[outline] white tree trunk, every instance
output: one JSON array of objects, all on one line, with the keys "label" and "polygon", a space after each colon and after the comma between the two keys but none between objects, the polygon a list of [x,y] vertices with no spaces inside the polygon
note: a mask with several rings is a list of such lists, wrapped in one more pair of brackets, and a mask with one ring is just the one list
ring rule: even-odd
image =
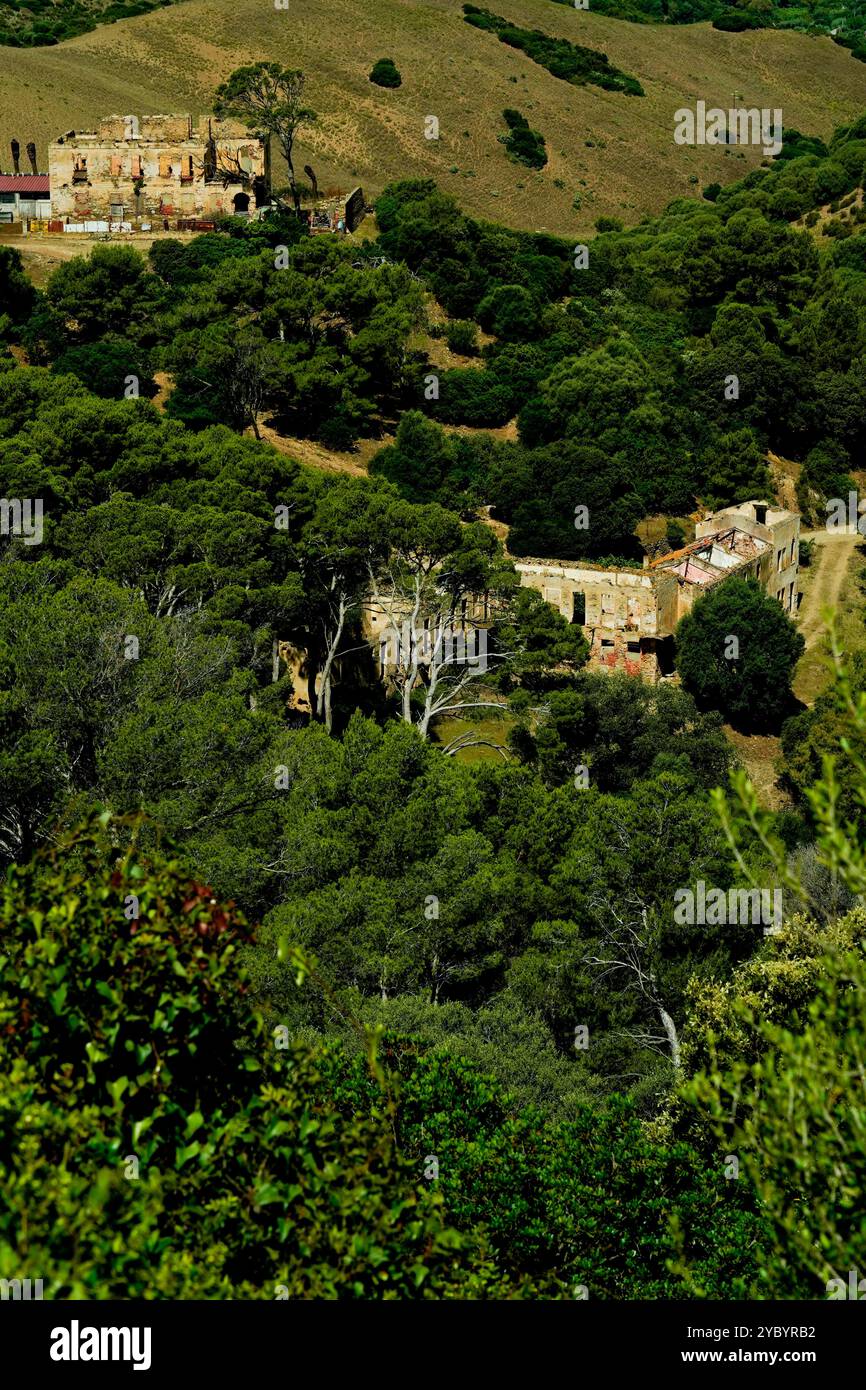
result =
[{"label": "white tree trunk", "polygon": [[322,670],[320,687],[317,699],[317,717],[324,722],[329,733],[332,725],[331,706],[331,676],[333,664],[344,630],[347,607],[345,596],[341,594],[338,607],[337,625],[333,636],[329,642],[327,656]]},{"label": "white tree trunk", "polygon": [[672,1018],[660,1004],[659,1011],[662,1024],[669,1043],[672,1063],[675,1069],[680,1069],[680,1047],[676,1027]]}]

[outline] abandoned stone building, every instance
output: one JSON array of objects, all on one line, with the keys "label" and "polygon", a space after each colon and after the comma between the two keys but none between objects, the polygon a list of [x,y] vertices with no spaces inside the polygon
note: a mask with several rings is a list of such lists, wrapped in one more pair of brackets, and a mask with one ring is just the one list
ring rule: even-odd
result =
[{"label": "abandoned stone building", "polygon": [[465,662],[486,669],[487,642],[486,633],[493,623],[493,610],[489,595],[466,596],[454,607],[445,606],[434,618],[429,616],[420,621],[416,632],[412,633],[408,608],[372,599],[364,606],[361,626],[364,637],[370,644],[374,664],[380,676],[387,679],[391,672],[411,658],[413,649],[417,649],[418,658],[423,662],[435,653],[438,660]]},{"label": "abandoned stone building", "polygon": [[93,132],[69,131],[50,144],[48,158],[52,217],[68,224],[102,222],[120,226],[161,225],[170,218],[173,225],[209,220],[219,215],[244,215],[269,201],[271,180],[269,142],[252,134],[239,123],[204,116],[195,128],[190,115],[107,116]]},{"label": "abandoned stone building", "polygon": [[[580,624],[590,645],[589,671],[621,671],[651,683],[674,676],[674,633],[679,622],[701,593],[733,576],[755,579],[793,617],[797,610],[800,516],[760,501],[750,501],[713,513],[697,524],[695,540],[681,549],[645,559],[643,566],[606,567],[590,563],[528,558],[513,560],[523,586],[536,588],[568,621]],[[409,632],[409,604],[370,599],[359,613],[361,633],[368,647],[372,676],[387,683],[416,643],[421,657],[440,640],[452,643],[456,659],[486,671],[486,633],[496,619],[489,595],[469,596],[434,619],[427,619],[418,633]],[[308,666],[306,653],[286,643],[275,644],[274,679],[285,669],[291,675],[294,692],[289,705],[300,713],[310,714],[318,686],[318,674]]]},{"label": "abandoned stone building", "polygon": [[540,559],[521,559],[514,561],[523,585],[535,588],[570,621],[580,623],[590,644],[589,669],[619,670],[652,682],[673,674],[673,635],[678,623],[700,594],[729,577],[754,578],[793,616],[796,612],[800,516],[760,501],[750,501],[714,513],[696,525],[696,539],[684,548],[644,561],[643,567],[608,568],[585,562],[562,562]]},{"label": "abandoned stone building", "polygon": [[[446,607],[434,618],[423,619],[413,633],[409,619],[410,605],[370,596],[355,615],[364,644],[360,649],[354,639],[349,643],[355,678],[383,682],[387,689],[397,668],[407,663],[415,651],[423,664],[435,650],[437,660],[470,665],[480,672],[487,669],[487,631],[493,624],[493,611],[489,595],[464,597],[454,609]],[[287,705],[298,714],[309,715],[313,710],[321,685],[321,673],[311,664],[307,651],[286,641],[275,641],[273,649],[273,680],[287,673],[293,690]],[[334,662],[334,680],[338,685],[344,673],[342,658]],[[360,671],[366,662],[366,672]]]}]

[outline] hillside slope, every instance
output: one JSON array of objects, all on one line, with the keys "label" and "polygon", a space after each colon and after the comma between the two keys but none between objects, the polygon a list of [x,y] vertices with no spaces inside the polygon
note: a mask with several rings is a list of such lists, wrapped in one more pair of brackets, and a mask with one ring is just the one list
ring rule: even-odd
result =
[{"label": "hillside slope", "polygon": [[[699,99],[718,105],[742,104],[783,108],[785,125],[828,136],[834,127],[866,109],[866,67],[828,39],[768,31],[729,35],[705,25],[674,27],[635,25],[541,0],[498,0],[493,8],[509,20],[606,51],[611,63],[640,79],[647,95],[636,97],[561,82],[517,51],[464,23],[460,0],[292,0],[289,10],[277,10],[266,0],[189,0],[182,4],[110,26],[46,49],[0,49],[0,158],[8,168],[9,139],[35,140],[43,158],[47,141],[68,127],[89,128],[102,114],[208,109],[214,86],[240,63],[266,58],[301,67],[309,76],[309,98],[321,121],[300,146],[301,163],[312,161],[322,186],[360,181],[373,194],[392,178],[431,174],[471,212],[519,227],[568,233],[587,231],[599,215],[617,215],[629,224],[678,196],[695,196],[708,181],[729,182],[762,158],[759,151],[677,147],[672,138],[674,111]],[[511,163],[498,141],[503,107],[517,107],[546,138],[550,164],[539,173]],[[393,57],[403,76],[402,88],[387,91],[368,82],[370,67],[379,56]],[[440,140],[424,139],[424,119],[429,114],[440,118]]]}]

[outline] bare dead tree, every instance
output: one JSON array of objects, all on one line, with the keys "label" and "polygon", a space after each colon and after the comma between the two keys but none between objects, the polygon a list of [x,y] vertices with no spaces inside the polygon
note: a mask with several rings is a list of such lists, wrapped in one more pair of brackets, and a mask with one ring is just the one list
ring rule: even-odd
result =
[{"label": "bare dead tree", "polygon": [[599,969],[599,980],[618,975],[625,975],[627,989],[637,994],[646,1007],[658,1018],[662,1028],[661,1035],[638,1030],[628,1030],[625,1034],[631,1041],[667,1055],[676,1070],[680,1065],[680,1043],[675,1023],[665,1005],[656,975],[650,963],[652,951],[647,907],[641,903],[638,918],[631,917],[627,909],[605,900],[596,904],[601,925],[603,946],[601,953],[584,957],[584,963]]},{"label": "bare dead tree", "polygon": [[193,158],[192,167],[196,176],[209,183],[221,183],[224,188],[236,186],[248,194],[253,194],[261,177],[251,166],[253,162],[248,148],[242,145],[235,149],[220,143],[213,137],[209,126],[209,136],[201,159]]},{"label": "bare dead tree", "polygon": [[[478,708],[502,709],[501,702],[483,698],[483,680],[489,661],[506,659],[507,653],[487,653],[486,629],[470,626],[469,634],[456,623],[447,598],[439,586],[434,566],[414,557],[395,555],[380,575],[370,571],[370,597],[387,619],[387,642],[392,648],[388,674],[399,696],[401,719],[415,726],[425,739],[429,737],[434,718],[446,714],[457,714]],[[420,693],[424,701],[416,715],[416,697]]]}]

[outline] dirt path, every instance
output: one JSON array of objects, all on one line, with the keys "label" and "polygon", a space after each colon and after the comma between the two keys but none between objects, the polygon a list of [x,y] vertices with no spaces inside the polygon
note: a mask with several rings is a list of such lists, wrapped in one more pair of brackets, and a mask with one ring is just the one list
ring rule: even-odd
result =
[{"label": "dirt path", "polygon": [[[155,237],[143,234],[118,236],[105,240],[82,234],[62,234],[34,233],[28,236],[0,234],[0,244],[12,246],[20,253],[27,275],[38,288],[44,288],[52,272],[61,264],[77,257],[89,256],[96,245],[129,245],[145,256]],[[190,240],[190,234],[176,234],[179,240]]]},{"label": "dirt path", "polygon": [[807,645],[797,665],[792,685],[795,696],[809,707],[826,687],[831,674],[827,627],[823,615],[828,607],[834,611],[839,640],[843,649],[863,646],[864,637],[863,617],[858,572],[862,565],[862,537],[830,532],[811,532],[805,537],[813,543],[812,564],[800,574],[802,594],[798,616],[798,624]]},{"label": "dirt path", "polygon": [[762,806],[777,811],[791,805],[791,799],[778,784],[778,765],[781,754],[781,742],[778,736],[745,734],[726,724],[724,729],[759,796]]},{"label": "dirt path", "polygon": [[[141,232],[117,234],[106,237],[94,235],[70,233],[35,233],[25,236],[0,228],[0,244],[11,246],[20,253],[27,274],[37,288],[44,288],[52,272],[61,264],[75,258],[90,256],[95,246],[104,245],[132,247],[145,257],[156,237]],[[184,243],[191,241],[198,234],[171,230],[171,237]]]},{"label": "dirt path", "polygon": [[804,533],[804,539],[808,539],[813,545],[812,563],[808,571],[809,579],[804,591],[798,614],[798,624],[806,642],[807,649],[819,642],[826,634],[826,624],[822,615],[825,608],[838,609],[849,566],[857,545],[863,539],[856,534],[822,532]]},{"label": "dirt path", "polygon": [[[259,429],[261,438],[271,444],[281,452],[290,456],[298,462],[327,472],[347,474],[358,477],[368,477],[366,460],[387,442],[392,442],[386,438],[375,441],[363,441],[356,455],[330,450],[318,442],[282,435],[271,427],[260,422]],[[250,437],[254,434],[250,426],[244,433]]]}]

